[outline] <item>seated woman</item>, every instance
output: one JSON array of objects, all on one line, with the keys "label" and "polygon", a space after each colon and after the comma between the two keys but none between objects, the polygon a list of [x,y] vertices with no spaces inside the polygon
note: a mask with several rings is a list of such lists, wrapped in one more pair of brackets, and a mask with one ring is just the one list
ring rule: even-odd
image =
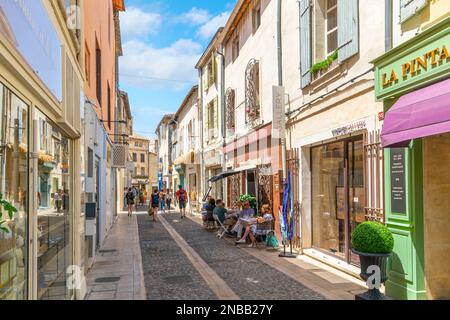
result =
[{"label": "seated woman", "polygon": [[236,241],[236,244],[241,244],[246,243],[246,239],[249,235],[252,242],[251,246],[253,247],[256,246],[256,240],[255,236],[257,229],[257,224],[268,222],[273,220],[273,216],[269,206],[270,205],[266,204],[261,207],[262,217],[255,218],[253,219],[247,224],[245,232],[243,236],[240,240]]},{"label": "seated woman", "polygon": [[208,227],[208,222],[215,221],[213,216],[213,212],[215,207],[215,199],[214,199],[211,197],[206,205],[204,209],[205,209],[206,215],[203,215],[202,217],[204,226]]}]

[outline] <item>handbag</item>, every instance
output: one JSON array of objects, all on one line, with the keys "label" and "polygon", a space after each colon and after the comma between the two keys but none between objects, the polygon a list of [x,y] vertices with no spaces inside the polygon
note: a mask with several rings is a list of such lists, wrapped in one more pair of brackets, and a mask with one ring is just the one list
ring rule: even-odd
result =
[{"label": "handbag", "polygon": [[269,247],[277,248],[279,247],[279,243],[273,232],[270,232],[267,236],[266,242],[266,246]]}]

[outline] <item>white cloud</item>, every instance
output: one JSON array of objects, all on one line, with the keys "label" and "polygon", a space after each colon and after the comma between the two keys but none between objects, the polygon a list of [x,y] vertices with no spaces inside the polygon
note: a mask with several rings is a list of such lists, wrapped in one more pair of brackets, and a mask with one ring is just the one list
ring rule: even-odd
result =
[{"label": "white cloud", "polygon": [[[197,73],[195,69],[195,65],[202,53],[202,47],[199,43],[195,42],[190,39],[179,39],[167,47],[159,48],[155,48],[150,44],[135,40],[126,41],[123,45],[124,55],[121,59],[120,63],[121,81],[129,85],[143,88],[156,89],[183,90],[197,83]],[[183,81],[166,81],[161,79],[181,80]]]},{"label": "white cloud", "polygon": [[211,16],[209,12],[207,10],[194,7],[190,10],[190,11],[183,14],[176,18],[176,21],[179,22],[186,23],[194,25],[200,25],[205,23],[209,20]]},{"label": "white cloud", "polygon": [[198,31],[198,35],[201,37],[206,39],[212,37],[217,31],[219,27],[223,27],[226,23],[230,15],[230,14],[229,10],[228,12],[224,12],[214,17],[204,24],[202,25]]},{"label": "white cloud", "polygon": [[149,12],[145,12],[138,8],[134,7],[128,7],[126,11],[120,16],[121,27],[121,31],[125,37],[134,36],[139,36],[156,33],[162,22],[162,18],[160,14],[156,13]]}]

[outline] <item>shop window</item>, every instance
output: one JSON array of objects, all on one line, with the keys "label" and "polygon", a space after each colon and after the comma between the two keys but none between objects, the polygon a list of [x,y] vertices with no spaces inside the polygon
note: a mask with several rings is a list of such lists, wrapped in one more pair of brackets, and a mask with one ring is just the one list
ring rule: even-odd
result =
[{"label": "shop window", "polygon": [[37,132],[41,136],[48,135],[47,144],[53,147],[50,153],[40,153],[38,158],[37,211],[37,238],[38,256],[37,267],[38,299],[71,299],[73,295],[72,290],[68,289],[66,285],[68,267],[73,264],[72,258],[73,252],[72,236],[73,230],[71,206],[70,201],[72,197],[72,183],[71,160],[73,155],[70,141],[55,124],[50,121],[43,113],[36,109],[36,118],[44,122],[40,129],[46,132]]},{"label": "shop window", "polygon": [[0,193],[2,198],[12,204],[19,211],[10,219],[6,212],[0,217],[0,221],[4,221],[1,226],[7,228],[10,232],[0,231],[0,300],[22,300],[27,298],[27,245],[28,233],[26,228],[27,222],[28,159],[27,155],[29,146],[28,141],[28,106],[15,95],[0,83]]}]

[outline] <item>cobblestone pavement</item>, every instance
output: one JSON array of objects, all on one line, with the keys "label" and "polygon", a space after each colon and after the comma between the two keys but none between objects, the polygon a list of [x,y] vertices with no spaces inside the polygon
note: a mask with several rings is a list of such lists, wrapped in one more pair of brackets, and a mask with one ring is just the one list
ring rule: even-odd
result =
[{"label": "cobblestone pavement", "polygon": [[[293,300],[317,300],[326,299],[322,295],[310,289],[260,260],[243,250],[239,250],[233,245],[223,239],[216,238],[214,232],[209,232],[190,219],[180,219],[179,213],[166,213],[164,218],[188,244],[226,283],[242,300],[275,300],[280,299]],[[139,233],[141,245],[145,285],[148,299],[217,299],[217,296],[213,293],[199,273],[172,238],[161,222],[152,222],[150,217],[143,215],[138,216]]]},{"label": "cobblestone pavement", "polygon": [[174,240],[169,234],[160,221],[155,223],[147,214],[139,214],[137,218],[139,229],[139,234],[142,256],[145,286],[148,300],[205,300],[218,299],[211,290],[196,269],[191,263]]}]

